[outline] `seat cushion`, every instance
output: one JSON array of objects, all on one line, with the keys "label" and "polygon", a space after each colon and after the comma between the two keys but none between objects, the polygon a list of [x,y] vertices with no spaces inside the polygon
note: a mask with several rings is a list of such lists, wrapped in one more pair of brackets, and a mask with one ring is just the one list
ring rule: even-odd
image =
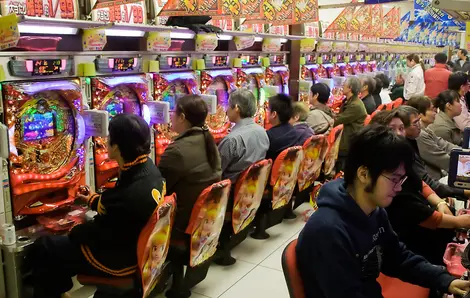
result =
[{"label": "seat cushion", "polygon": [[134,288],[134,281],[133,277],[102,277],[94,276],[78,275],[77,278],[80,284],[84,285],[97,286],[95,287],[104,286],[111,287],[124,290]]}]

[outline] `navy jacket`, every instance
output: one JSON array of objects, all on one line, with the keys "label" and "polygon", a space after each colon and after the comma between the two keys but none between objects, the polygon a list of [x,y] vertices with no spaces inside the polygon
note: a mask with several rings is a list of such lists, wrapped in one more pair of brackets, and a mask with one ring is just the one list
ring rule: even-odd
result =
[{"label": "navy jacket", "polygon": [[284,150],[290,147],[297,146],[302,146],[304,142],[308,139],[309,135],[305,133],[301,133],[294,128],[291,124],[287,123],[273,127],[267,131],[267,134],[270,142],[270,146],[268,150],[266,155],[266,159],[270,159],[274,162],[278,155]]},{"label": "navy jacket", "polygon": [[371,298],[382,297],[380,285],[375,281],[380,272],[392,277],[396,277],[402,280],[428,288],[434,288],[446,293],[450,284],[455,278],[451,276],[441,267],[435,266],[427,262],[423,257],[416,255],[407,249],[398,239],[396,234],[391,227],[385,210],[379,207],[368,217],[348,193],[342,179],[338,179],[322,186],[317,202],[319,208],[311,217],[299,237],[296,251],[298,268],[304,283],[306,298]]}]

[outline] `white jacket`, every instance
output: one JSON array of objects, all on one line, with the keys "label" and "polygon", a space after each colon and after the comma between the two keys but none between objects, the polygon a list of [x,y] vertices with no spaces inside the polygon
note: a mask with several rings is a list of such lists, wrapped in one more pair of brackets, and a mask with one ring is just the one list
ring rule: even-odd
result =
[{"label": "white jacket", "polygon": [[416,96],[424,95],[425,91],[424,71],[423,70],[420,64],[416,64],[411,70],[408,74],[405,79],[404,92],[404,96],[405,100],[409,100],[411,97]]},{"label": "white jacket", "polygon": [[457,126],[462,132],[464,131],[466,127],[470,127],[470,113],[468,110],[467,103],[466,105],[465,97],[461,97],[460,100],[460,102],[462,106],[462,113],[458,116],[453,118]]}]

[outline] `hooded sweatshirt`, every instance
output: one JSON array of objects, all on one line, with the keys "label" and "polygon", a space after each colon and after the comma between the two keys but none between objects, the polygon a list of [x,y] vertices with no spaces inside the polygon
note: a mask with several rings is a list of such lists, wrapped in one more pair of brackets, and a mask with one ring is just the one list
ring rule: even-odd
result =
[{"label": "hooded sweatshirt", "polygon": [[306,121],[310,126],[313,130],[315,134],[328,134],[331,129],[334,125],[334,114],[328,106],[324,105],[317,105],[319,106],[314,106],[310,112],[308,117]]},{"label": "hooded sweatshirt", "polygon": [[320,191],[317,202],[319,208],[310,218],[299,237],[296,250],[298,267],[304,286],[306,298],[375,298],[382,297],[381,288],[376,280],[381,272],[386,275],[397,278],[410,283],[447,292],[450,284],[455,278],[451,276],[441,267],[435,266],[429,263],[422,257],[414,254],[405,248],[391,227],[385,210],[379,207],[367,216],[348,193],[345,187],[344,180],[338,179],[324,185]]}]

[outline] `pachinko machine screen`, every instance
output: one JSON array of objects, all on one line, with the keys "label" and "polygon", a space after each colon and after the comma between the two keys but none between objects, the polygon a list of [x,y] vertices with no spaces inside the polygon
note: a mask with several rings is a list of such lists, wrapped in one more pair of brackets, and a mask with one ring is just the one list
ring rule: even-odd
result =
[{"label": "pachinko machine screen", "polygon": [[42,114],[37,113],[30,115],[25,115],[22,120],[23,124],[23,138],[25,141],[38,140],[47,138],[55,136],[55,131],[54,116],[50,111]]}]

